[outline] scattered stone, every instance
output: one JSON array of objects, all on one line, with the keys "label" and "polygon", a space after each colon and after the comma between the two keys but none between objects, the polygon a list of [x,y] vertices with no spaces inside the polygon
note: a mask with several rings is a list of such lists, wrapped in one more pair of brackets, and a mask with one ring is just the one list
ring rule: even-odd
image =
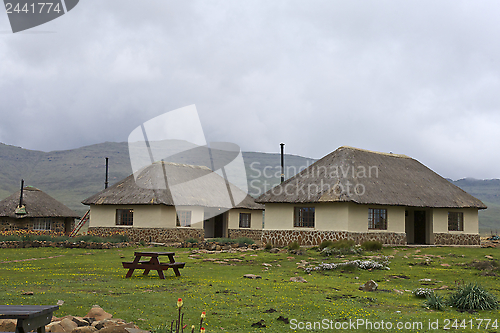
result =
[{"label": "scattered stone", "polygon": [[294,282],[307,283],[307,282],[303,277],[297,276],[295,277],[291,277],[289,281],[292,282]]},{"label": "scattered stone", "polygon": [[264,263],[261,265],[268,267],[272,267],[272,264]]},{"label": "scattered stone", "polygon": [[366,291],[376,291],[378,287],[378,285],[375,281],[371,280],[370,280],[364,284],[362,284],[359,288],[359,290]]},{"label": "scattered stone", "polygon": [[441,266],[446,267],[450,267],[450,265],[445,263],[444,263],[442,264],[441,265]]},{"label": "scattered stone", "polygon": [[246,278],[255,279],[260,279],[263,278],[259,275],[250,274],[246,274],[242,277]]},{"label": "scattered stone", "polygon": [[404,294],[404,291],[395,289],[392,290],[398,294]]},{"label": "scattered stone", "polygon": [[493,256],[489,255],[485,255],[485,258],[490,259],[494,259]]},{"label": "scattered stone", "polygon": [[63,300],[58,300],[56,304],[56,305],[61,306],[65,303],[64,302]]},{"label": "scattered stone", "polygon": [[424,279],[420,279],[419,282],[430,282],[433,280],[428,278],[422,278]]},{"label": "scattered stone", "polygon": [[268,251],[271,253],[277,253],[281,250],[278,248],[272,248],[272,249]]},{"label": "scattered stone", "polygon": [[23,291],[22,294],[23,295],[34,295],[34,292],[30,291],[25,291],[27,292]]},{"label": "scattered stone", "polygon": [[436,289],[440,290],[444,290],[450,288],[448,286],[444,285]]}]

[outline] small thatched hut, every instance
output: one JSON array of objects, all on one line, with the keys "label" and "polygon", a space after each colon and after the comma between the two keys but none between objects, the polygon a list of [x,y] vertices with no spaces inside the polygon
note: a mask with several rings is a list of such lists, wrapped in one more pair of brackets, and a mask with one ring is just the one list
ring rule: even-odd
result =
[{"label": "small thatched hut", "polygon": [[351,238],[359,243],[367,240],[378,240],[387,244],[463,244],[478,245],[480,240],[478,232],[478,209],[487,209],[483,203],[437,174],[416,160],[404,155],[374,152],[350,147],[340,147],[293,177],[263,194],[255,201],[265,204],[265,226],[263,232],[263,242],[285,245],[298,239],[302,244],[317,244],[326,239]]},{"label": "small thatched hut", "polygon": [[80,216],[63,204],[42,191],[34,187],[28,186],[22,188],[22,200],[20,200],[21,190],[18,191],[0,202],[0,230],[14,230],[19,229],[52,232],[62,232],[68,235],[74,226],[75,220]]},{"label": "small thatched hut", "polygon": [[262,229],[262,218],[264,206],[256,203],[253,198],[234,185],[227,182],[220,176],[207,167],[165,162],[157,162],[105,189],[81,202],[90,206],[90,220],[89,229],[96,233],[102,232],[123,231],[133,240],[158,241],[181,240],[189,238],[202,239],[216,237],[227,237],[231,238],[246,237],[260,240]]}]

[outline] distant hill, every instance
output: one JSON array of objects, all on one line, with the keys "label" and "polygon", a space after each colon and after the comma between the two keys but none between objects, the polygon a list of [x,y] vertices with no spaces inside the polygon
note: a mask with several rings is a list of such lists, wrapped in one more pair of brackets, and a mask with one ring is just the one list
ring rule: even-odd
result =
[{"label": "distant hill", "polygon": [[[88,209],[80,202],[103,189],[105,180],[105,157],[109,157],[109,184],[111,185],[132,174],[127,143],[106,142],[70,150],[47,152],[29,150],[0,143],[0,201],[19,189],[21,179],[25,179],[25,184],[37,187],[82,215]],[[467,178],[451,182],[481,200],[487,205],[489,209],[479,212],[481,233],[500,232],[500,179],[482,180]],[[265,192],[280,182],[280,153],[242,152],[247,174],[249,194],[255,197]],[[287,179],[316,161],[314,159],[291,155],[285,155],[285,175]]]}]

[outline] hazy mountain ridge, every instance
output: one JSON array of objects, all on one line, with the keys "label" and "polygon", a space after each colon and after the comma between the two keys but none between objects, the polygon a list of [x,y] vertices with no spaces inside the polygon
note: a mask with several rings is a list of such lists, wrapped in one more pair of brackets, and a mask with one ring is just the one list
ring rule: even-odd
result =
[{"label": "hazy mountain ridge", "polygon": [[[82,215],[88,209],[80,202],[103,189],[105,180],[105,157],[109,157],[109,181],[110,185],[132,174],[127,143],[106,142],[70,150],[46,152],[30,150],[0,143],[0,200],[5,198],[19,189],[21,179],[25,180],[26,185],[37,187]],[[469,178],[454,181],[448,180],[484,202],[489,208],[479,212],[480,228],[483,232],[500,231],[500,179],[481,180]],[[242,152],[247,174],[249,195],[257,196],[280,182],[280,153]],[[287,179],[317,160],[294,155],[285,155],[285,174]]]}]

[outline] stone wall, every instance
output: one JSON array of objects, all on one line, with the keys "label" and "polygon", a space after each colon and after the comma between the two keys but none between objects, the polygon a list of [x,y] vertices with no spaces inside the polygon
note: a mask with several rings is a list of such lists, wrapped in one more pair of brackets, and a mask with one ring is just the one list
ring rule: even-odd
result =
[{"label": "stone wall", "polygon": [[117,232],[121,232],[128,237],[131,242],[138,242],[142,241],[147,242],[179,242],[191,238],[202,240],[204,240],[204,229],[178,228],[149,228],[103,227],[89,227],[89,232],[100,237],[106,237]]},{"label": "stone wall", "polygon": [[232,239],[243,238],[241,237],[249,238],[255,241],[259,241],[260,242],[262,235],[262,230],[249,229],[245,229],[244,228],[240,229],[228,229],[228,237]]},{"label": "stone wall", "polygon": [[438,233],[434,233],[434,244],[437,245],[480,245],[480,234],[460,234]]},{"label": "stone wall", "polygon": [[301,230],[262,230],[262,242],[271,244],[274,246],[286,246],[292,242],[296,241],[301,245],[318,245],[325,240],[331,240],[350,239],[354,240],[356,244],[360,244],[366,241],[379,241],[384,244],[395,245],[407,245],[406,234],[404,233],[359,233],[343,231],[319,231],[313,230],[309,231]]}]

